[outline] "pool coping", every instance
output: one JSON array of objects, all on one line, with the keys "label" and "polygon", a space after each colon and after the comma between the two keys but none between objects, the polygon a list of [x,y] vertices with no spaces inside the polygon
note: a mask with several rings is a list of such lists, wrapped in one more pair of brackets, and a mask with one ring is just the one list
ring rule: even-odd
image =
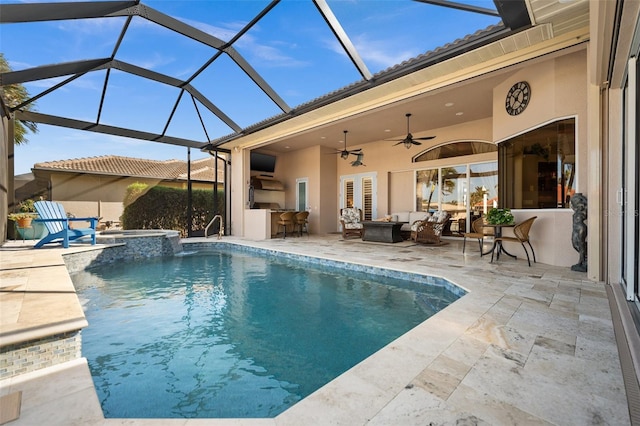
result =
[{"label": "pool coping", "polygon": [[[50,253],[55,253],[61,260],[52,262],[48,257],[36,256],[29,268],[46,268],[49,274],[52,268],[56,268],[59,275],[62,270],[64,274],[51,288],[51,282],[43,283],[51,291],[59,291],[64,294],[65,303],[72,305],[73,309],[62,311],[63,319],[55,322],[44,320],[37,324],[26,327],[22,324],[16,324],[14,329],[0,332],[1,346],[30,341],[46,336],[66,331],[79,330],[88,326],[83,310],[70,277],[69,266],[66,260],[88,253],[94,253],[122,245],[122,243],[115,244],[101,244],[90,246],[83,244],[76,245],[65,251],[51,249]],[[229,246],[236,250],[264,255],[308,262],[320,265],[339,267],[343,269],[395,278],[406,279],[421,277],[426,285],[444,285],[460,298],[449,305],[445,310],[469,295],[469,290],[441,276],[422,274],[391,268],[386,268],[363,263],[332,259],[324,256],[315,256],[287,251],[257,247],[250,242],[221,240],[209,240],[203,241],[181,240],[183,251],[188,251],[216,246]],[[1,381],[0,387],[5,381],[14,385],[40,377],[48,372],[59,373],[65,369],[65,365],[57,365]],[[275,417],[263,420],[276,419],[302,403],[325,387],[330,385],[331,381]],[[393,345],[401,336],[333,380],[335,380],[382,351],[388,346]],[[84,363],[88,369],[87,359],[83,357],[68,364],[75,369]],[[21,317],[31,317],[30,312],[21,312]],[[152,233],[144,235],[157,236],[163,233]],[[229,420],[227,419],[206,419],[210,420]],[[424,322],[414,328],[421,327]],[[82,315],[78,317],[78,310]]]}]

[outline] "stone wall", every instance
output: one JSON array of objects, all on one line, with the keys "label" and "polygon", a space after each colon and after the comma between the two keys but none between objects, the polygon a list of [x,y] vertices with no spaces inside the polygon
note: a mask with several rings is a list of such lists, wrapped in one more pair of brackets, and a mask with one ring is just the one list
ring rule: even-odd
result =
[{"label": "stone wall", "polygon": [[64,256],[65,265],[70,273],[76,272],[102,265],[163,256],[172,256],[182,250],[178,231],[137,231],[133,230],[110,233],[103,233],[97,236],[97,243],[112,245],[99,250],[91,250],[70,254]]},{"label": "stone wall", "polygon": [[81,331],[74,331],[50,336],[39,339],[5,346],[0,349],[0,380],[12,377],[77,359],[81,357]]}]

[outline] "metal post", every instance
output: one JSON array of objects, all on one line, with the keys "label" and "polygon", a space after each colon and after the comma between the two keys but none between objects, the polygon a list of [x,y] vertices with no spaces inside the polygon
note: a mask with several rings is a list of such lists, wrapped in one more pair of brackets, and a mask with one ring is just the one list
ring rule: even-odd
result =
[{"label": "metal post", "polygon": [[187,237],[192,237],[192,229],[193,225],[192,220],[192,193],[191,170],[191,157],[190,148],[189,146],[187,152],[188,156],[187,167],[188,199],[187,210],[187,224],[188,228],[187,233]]},{"label": "metal post", "polygon": [[[218,151],[217,146],[214,152],[215,165],[214,163],[214,177],[213,204],[214,216],[219,214],[218,209],[218,200],[217,196],[218,188]],[[222,222],[221,220],[220,226],[222,229]]]}]

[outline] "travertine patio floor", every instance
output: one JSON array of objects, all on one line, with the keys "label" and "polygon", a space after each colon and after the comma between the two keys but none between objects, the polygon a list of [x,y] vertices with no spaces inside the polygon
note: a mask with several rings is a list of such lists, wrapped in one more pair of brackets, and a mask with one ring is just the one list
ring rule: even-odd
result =
[{"label": "travertine patio floor", "polygon": [[[604,283],[586,281],[586,275],[563,268],[540,264],[528,268],[526,259],[503,258],[491,265],[488,257],[480,257],[476,243],[467,244],[467,254],[462,254],[461,241],[451,240],[445,246],[431,247],[405,242],[395,244],[369,243],[356,239],[342,241],[340,235],[301,237],[254,242],[226,236],[223,241],[312,256],[444,277],[467,290],[468,294],[280,415],[273,419],[226,419],[174,420],[103,419],[85,359],[0,382],[0,397],[22,389],[22,409],[20,419],[10,425],[199,425],[317,425],[331,424],[354,425],[449,425],[459,424],[498,425],[553,424],[557,425],[630,424],[628,409],[607,296]],[[3,330],[18,326],[25,321],[20,290],[48,276],[46,285],[54,286],[65,250],[60,248],[30,249],[33,243],[9,242],[0,251],[0,312]],[[54,315],[57,308],[55,294],[41,293],[38,300]],[[514,246],[513,252],[522,256],[522,251]]]}]

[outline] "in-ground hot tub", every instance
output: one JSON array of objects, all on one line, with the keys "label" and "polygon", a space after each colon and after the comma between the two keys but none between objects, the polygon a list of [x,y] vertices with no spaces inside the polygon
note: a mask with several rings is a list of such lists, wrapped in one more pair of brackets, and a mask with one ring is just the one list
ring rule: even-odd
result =
[{"label": "in-ground hot tub", "polygon": [[96,237],[97,243],[113,245],[124,245],[127,259],[136,259],[161,256],[171,256],[183,250],[180,244],[180,232],[172,230],[158,230],[150,229],[148,230],[111,230],[99,232]]},{"label": "in-ground hot tub", "polygon": [[96,238],[97,246],[87,246],[87,250],[64,257],[68,270],[72,272],[108,263],[128,261],[163,256],[172,256],[182,251],[182,246],[179,232],[172,230],[110,230],[97,233]]}]

